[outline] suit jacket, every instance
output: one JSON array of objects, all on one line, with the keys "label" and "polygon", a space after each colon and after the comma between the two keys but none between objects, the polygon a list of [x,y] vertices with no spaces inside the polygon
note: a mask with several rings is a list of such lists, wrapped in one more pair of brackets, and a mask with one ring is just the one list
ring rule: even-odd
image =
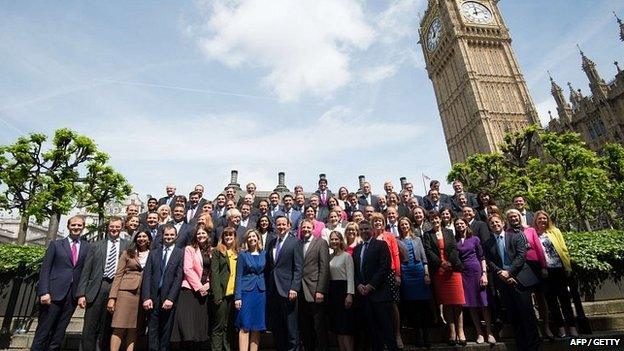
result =
[{"label": "suit jacket", "polygon": [[[478,208],[479,206],[478,201],[477,203],[476,195],[473,193],[467,192],[463,193],[466,195],[467,201],[467,205],[473,208]],[[453,209],[456,213],[457,212],[461,211],[461,207],[458,201],[458,197],[456,194],[451,197]]]},{"label": "suit jacket", "polygon": [[419,195],[415,195],[411,195],[416,199],[419,206],[424,207],[425,203],[425,198]]},{"label": "suit jacket", "polygon": [[201,282],[203,271],[203,257],[201,251],[190,246],[186,246],[184,249],[183,268],[184,276],[181,286],[195,291],[199,290],[203,285]]},{"label": "suit jacket", "polygon": [[258,257],[259,261],[257,266],[254,262],[254,259],[249,252],[243,252],[238,255],[235,290],[235,300],[240,300],[242,297],[242,292],[261,291],[266,291],[264,272],[266,264],[266,255],[264,251],[261,251]]},{"label": "suit jacket", "polygon": [[[164,204],[166,204],[169,197],[165,196],[167,197],[163,197],[158,200],[158,207],[159,207]],[[173,211],[173,207],[175,207],[175,200],[177,196],[177,194],[174,194],[172,197],[170,205],[171,211]]]},{"label": "suit jacket", "polygon": [[[425,251],[430,272],[435,273],[440,266],[442,262],[436,234],[433,230],[428,230],[423,237],[423,244]],[[463,265],[459,257],[459,253],[457,247],[455,237],[450,229],[442,228],[444,243],[444,249],[446,260],[451,264],[453,271],[459,272],[463,270]]]},{"label": "suit jacket", "polygon": [[[183,223],[178,232],[175,244],[176,247],[183,249],[191,243],[192,237],[195,231],[196,223],[187,223]],[[162,234],[159,238],[159,242],[153,245],[162,245]]]},{"label": "suit jacket", "polygon": [[[505,248],[506,254],[509,259],[510,263],[509,273],[524,287],[529,287],[538,283],[538,279],[530,268],[526,263],[526,254],[528,243],[523,233],[516,233],[512,231],[505,232]],[[496,275],[501,270],[503,270],[503,263],[499,254],[496,235],[492,235],[484,245],[484,251],[488,269]],[[493,281],[500,286],[507,285],[496,276]]]},{"label": "suit jacket", "polygon": [[[317,189],[314,193],[315,194],[319,197],[319,207],[327,207],[327,205],[322,203],[321,198],[321,194],[320,190]],[[326,191],[326,200],[329,200],[330,197],[335,197],[335,196],[328,188]]]},{"label": "suit jacket", "polygon": [[[301,242],[292,235],[290,234],[284,236],[279,254],[276,261],[272,251],[276,247],[279,236],[274,237],[267,246],[266,251],[266,260],[265,277],[266,281],[269,285],[269,294],[278,295],[286,299],[290,290],[297,291],[301,290],[302,271],[303,259],[302,255]],[[274,286],[277,291],[271,291]]]},{"label": "suit jacket", "polygon": [[217,301],[222,300],[225,295],[230,275],[230,271],[229,260],[225,253],[224,253],[216,249],[213,252],[211,264],[211,288],[214,300]]},{"label": "suit jacket", "polygon": [[[124,250],[119,260],[117,271],[114,278],[109,295],[109,298],[117,298],[119,290],[139,293],[142,280],[143,269],[140,264],[138,255],[132,258],[129,257],[126,250]],[[120,304],[116,306],[121,306],[125,304]]]},{"label": "suit jacket", "polygon": [[195,221],[200,217],[203,211],[202,207],[198,204],[195,208],[195,212],[193,216],[189,220],[188,216],[188,212],[191,211],[190,203],[187,203],[186,207],[185,208],[185,213],[184,218],[186,222],[190,222]]},{"label": "suit jacket", "polygon": [[[366,196],[363,194],[362,194],[358,196],[358,203],[363,207],[369,205],[366,200]],[[378,196],[371,194],[371,201],[370,205],[376,207],[378,202]]]},{"label": "suit jacket", "polygon": [[301,247],[303,258],[302,285],[304,296],[306,301],[311,302],[315,302],[315,295],[317,292],[326,295],[328,286],[329,274],[329,248],[326,240],[319,237],[311,237],[311,241],[305,254],[303,252],[304,246],[304,242],[301,243]]},{"label": "suit jacket", "polygon": [[[301,218],[302,218],[302,213],[299,211],[293,208],[291,208],[290,216],[292,227],[292,229],[297,229]],[[286,216],[286,210],[282,207],[276,214],[274,218],[278,217],[279,216]],[[319,209],[320,211],[320,206]]]},{"label": "suit jacket", "polygon": [[404,217],[409,217],[411,212],[407,206],[403,204],[399,204],[397,207],[397,211],[399,216],[399,218]]},{"label": "suit jacket", "polygon": [[68,238],[63,238],[51,242],[46,251],[40,271],[39,280],[37,287],[37,295],[40,296],[50,293],[52,301],[60,301],[64,299],[69,292],[74,300],[77,296],[77,287],[80,280],[86,258],[90,250],[90,245],[87,241],[81,240],[77,263],[73,265],[71,259],[71,247]]},{"label": "suit jacket", "polygon": [[534,213],[530,211],[526,210],[525,217],[526,215],[526,222],[525,224],[532,227],[533,226],[534,218]]},{"label": "suit jacket", "polygon": [[476,219],[470,224],[470,227],[473,233],[473,235],[478,236],[482,245],[490,239],[491,235],[488,225],[484,222]]},{"label": "suit jacket", "polygon": [[[255,228],[257,224],[258,218],[256,215],[252,214],[250,214],[248,218],[248,221],[246,226],[243,226],[247,229],[253,229]],[[241,222],[242,224],[242,221]]]},{"label": "suit jacket", "polygon": [[[143,301],[151,299],[157,303],[166,299],[175,303],[179,295],[182,281],[184,276],[183,271],[183,259],[184,253],[182,249],[173,246],[166,266],[163,273],[161,268],[163,255],[163,246],[160,246],[150,251],[144,270],[142,287],[141,288],[141,298]],[[159,287],[162,277],[162,285]],[[159,306],[154,307],[159,309]]]},{"label": "suit jacket", "polygon": [[317,209],[316,218],[318,220],[322,222],[326,222],[327,218],[329,214],[329,209],[325,206],[321,206],[319,205]]},{"label": "suit jacket", "polygon": [[[88,256],[86,258],[82,275],[78,287],[77,296],[85,296],[88,303],[92,303],[98,294],[100,289],[107,258],[107,244],[109,240],[105,239],[93,244]],[[128,243],[126,240],[120,239],[118,257],[121,257],[122,252],[126,250]]]},{"label": "suit jacket", "polygon": [[[453,205],[451,201],[449,201],[449,198],[444,198],[440,197],[438,201],[438,207],[437,211],[441,211],[444,208],[449,208],[453,211]],[[429,198],[428,196],[423,198],[423,206],[425,210],[430,211],[434,209],[435,205]]]},{"label": "suit jacket", "polygon": [[390,271],[391,263],[390,251],[387,244],[383,241],[371,238],[364,253],[364,260],[361,259],[361,253],[365,243],[361,243],[356,246],[352,255],[354,263],[354,279],[356,289],[360,284],[364,285],[371,284],[375,289],[367,296],[372,302],[387,302],[392,301],[392,294],[387,283],[387,277]]}]

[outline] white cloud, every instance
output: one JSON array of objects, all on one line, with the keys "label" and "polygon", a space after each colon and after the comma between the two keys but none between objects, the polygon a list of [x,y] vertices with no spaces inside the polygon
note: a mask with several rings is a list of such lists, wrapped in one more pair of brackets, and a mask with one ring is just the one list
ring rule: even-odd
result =
[{"label": "white cloud", "polygon": [[394,65],[379,65],[381,66],[372,67],[364,71],[362,75],[363,80],[368,83],[375,83],[383,80],[390,77],[394,76],[398,70],[398,67]]},{"label": "white cloud", "polygon": [[302,94],[309,93],[323,97],[330,96],[332,92],[351,81],[350,54],[355,50],[366,49],[374,39],[374,31],[365,21],[360,2],[353,0],[307,0],[295,1],[285,0],[232,2],[223,0],[214,2],[209,11],[210,17],[205,27],[206,31],[198,34],[198,42],[205,55],[235,69],[244,65],[267,68],[270,72],[263,78],[262,83],[268,87],[283,101],[296,101]]}]

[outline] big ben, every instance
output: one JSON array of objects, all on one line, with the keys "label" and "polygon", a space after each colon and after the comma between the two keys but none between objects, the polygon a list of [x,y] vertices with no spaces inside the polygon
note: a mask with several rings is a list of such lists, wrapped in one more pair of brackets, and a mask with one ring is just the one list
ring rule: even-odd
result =
[{"label": "big ben", "polygon": [[495,0],[430,0],[420,26],[420,40],[429,77],[433,84],[451,163],[463,162],[469,156],[475,153],[488,153],[497,151],[505,133],[519,130],[531,124],[539,123],[535,108],[511,46],[511,37]]}]

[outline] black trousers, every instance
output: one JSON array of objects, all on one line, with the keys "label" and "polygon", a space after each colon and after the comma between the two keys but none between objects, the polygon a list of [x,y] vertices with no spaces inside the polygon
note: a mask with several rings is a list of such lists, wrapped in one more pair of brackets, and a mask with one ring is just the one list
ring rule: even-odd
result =
[{"label": "black trousers", "polygon": [[153,308],[150,313],[148,319],[148,329],[149,351],[169,351],[171,348],[170,342],[172,331],[176,307],[175,302],[171,310],[163,310],[162,305],[163,301],[160,296],[153,299]]},{"label": "black trousers", "polygon": [[82,351],[100,351],[110,350],[110,341],[112,333],[112,329],[111,325],[112,319],[112,314],[107,311],[108,296],[110,291],[111,281],[107,280],[102,280],[99,292],[92,302],[87,304],[84,318],[84,322],[81,341]]},{"label": "black trousers", "polygon": [[326,317],[326,308],[325,303],[321,303],[309,302],[302,298],[304,295],[302,291],[299,295],[302,299],[299,303],[299,308],[298,312],[299,316],[299,325],[301,329],[302,341],[305,351],[315,351],[313,350],[326,351],[328,348],[328,341]]},{"label": "black trousers", "polygon": [[273,294],[269,294],[267,308],[269,315],[269,325],[274,336],[275,347],[277,351],[299,351],[299,337],[297,309],[298,300],[291,301],[279,295],[275,289]]},{"label": "black trousers", "polygon": [[367,332],[371,337],[372,351],[383,351],[385,346],[388,351],[393,351],[398,350],[396,339],[396,331],[394,327],[393,314],[393,302],[373,302],[366,298],[362,298],[361,303],[362,312],[367,322]]},{"label": "black trousers", "polygon": [[403,324],[406,324],[414,328],[416,332],[416,339],[428,340],[429,336],[426,329],[430,328],[432,319],[430,306],[431,302],[430,300],[402,300],[400,303],[400,307],[401,319],[408,323]]},{"label": "black trousers", "polygon": [[532,303],[530,288],[526,288],[520,285],[508,285],[502,282],[498,285],[502,295],[503,300],[507,308],[509,321],[511,322],[514,332],[517,350],[522,351],[527,351],[538,350],[540,342],[536,318]]},{"label": "black trousers", "polygon": [[552,317],[553,324],[557,327],[563,327],[565,321],[565,326],[570,327],[575,326],[575,319],[571,304],[571,296],[568,287],[568,279],[563,268],[548,268],[548,278],[546,278],[546,288],[545,295],[549,311]]},{"label": "black trousers", "polygon": [[54,301],[49,305],[40,305],[39,310],[38,323],[31,347],[31,351],[41,351],[48,350],[53,351],[60,350],[65,335],[66,329],[70,322],[77,305],[77,300],[71,296],[71,288],[70,291],[62,300]]}]

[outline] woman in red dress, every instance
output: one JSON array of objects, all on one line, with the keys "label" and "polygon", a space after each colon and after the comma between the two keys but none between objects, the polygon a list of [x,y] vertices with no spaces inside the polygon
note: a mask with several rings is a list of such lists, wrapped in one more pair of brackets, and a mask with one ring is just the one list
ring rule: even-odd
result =
[{"label": "woman in red dress", "polygon": [[423,243],[428,261],[429,269],[432,273],[434,292],[436,301],[443,306],[444,315],[449,327],[449,345],[459,344],[465,347],[466,343],[466,339],[463,327],[462,312],[462,306],[465,302],[461,272],[463,268],[456,245],[456,241],[452,232],[441,226],[441,218],[439,212],[435,211],[429,211],[429,220],[433,228],[426,232],[423,237]]}]

